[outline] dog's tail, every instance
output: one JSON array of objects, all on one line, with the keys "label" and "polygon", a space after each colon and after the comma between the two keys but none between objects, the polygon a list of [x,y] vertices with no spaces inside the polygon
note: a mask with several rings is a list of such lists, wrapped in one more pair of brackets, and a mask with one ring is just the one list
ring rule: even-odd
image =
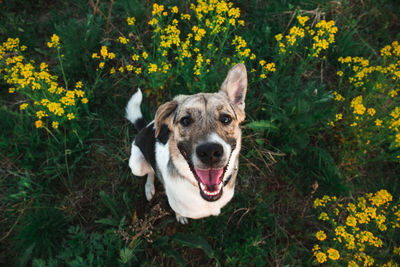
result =
[{"label": "dog's tail", "polygon": [[126,117],[129,121],[133,123],[138,132],[139,131],[144,128],[147,124],[146,120],[143,117],[140,107],[142,100],[142,93],[140,89],[138,87],[137,93],[133,94],[128,103],[126,109]]}]

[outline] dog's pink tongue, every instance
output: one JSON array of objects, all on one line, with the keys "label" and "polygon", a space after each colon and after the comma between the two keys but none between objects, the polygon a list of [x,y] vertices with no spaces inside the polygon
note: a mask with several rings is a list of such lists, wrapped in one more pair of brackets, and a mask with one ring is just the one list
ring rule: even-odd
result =
[{"label": "dog's pink tongue", "polygon": [[223,178],[222,176],[223,172],[223,168],[219,169],[202,170],[195,168],[196,173],[200,179],[201,182],[205,185],[217,185],[221,182]]}]

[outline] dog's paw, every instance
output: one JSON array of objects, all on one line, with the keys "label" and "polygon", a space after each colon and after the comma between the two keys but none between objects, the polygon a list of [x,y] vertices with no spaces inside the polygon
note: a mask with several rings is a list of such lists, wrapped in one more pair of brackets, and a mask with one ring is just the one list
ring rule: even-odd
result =
[{"label": "dog's paw", "polygon": [[182,216],[177,213],[176,214],[176,218],[179,223],[183,224],[187,224],[188,222],[188,218]]},{"label": "dog's paw", "polygon": [[146,199],[150,202],[153,197],[155,193],[155,189],[154,182],[152,179],[147,179],[145,186],[145,191]]}]

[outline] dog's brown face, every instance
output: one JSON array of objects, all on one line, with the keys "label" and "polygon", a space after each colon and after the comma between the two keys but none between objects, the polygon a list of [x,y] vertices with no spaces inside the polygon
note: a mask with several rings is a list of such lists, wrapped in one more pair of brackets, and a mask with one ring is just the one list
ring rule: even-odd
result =
[{"label": "dog's brown face", "polygon": [[169,142],[171,159],[177,170],[184,177],[197,182],[199,187],[201,196],[208,201],[214,201],[219,199],[223,192],[225,174],[231,161],[231,156],[233,151],[240,149],[241,131],[238,124],[245,119],[245,96],[247,88],[247,75],[245,66],[237,63],[229,72],[218,93],[201,93],[194,95],[182,95],[175,97],[173,101],[168,102],[159,107],[155,117],[156,137],[163,122],[168,126],[171,132]]}]

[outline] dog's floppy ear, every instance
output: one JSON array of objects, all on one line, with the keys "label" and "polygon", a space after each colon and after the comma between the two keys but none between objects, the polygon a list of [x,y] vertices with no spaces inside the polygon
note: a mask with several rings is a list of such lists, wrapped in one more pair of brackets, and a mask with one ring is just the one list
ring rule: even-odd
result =
[{"label": "dog's floppy ear", "polygon": [[173,100],[172,101],[164,103],[157,109],[154,122],[155,128],[155,137],[157,138],[160,132],[162,124],[164,123],[167,125],[171,124],[170,123],[171,117],[170,117],[175,110],[178,104],[177,101]]},{"label": "dog's floppy ear", "polygon": [[246,68],[244,64],[237,64],[231,68],[228,73],[226,78],[221,87],[221,91],[227,95],[231,105],[233,106],[238,117],[239,122],[244,120],[245,116],[245,98],[247,90],[247,73]]}]

